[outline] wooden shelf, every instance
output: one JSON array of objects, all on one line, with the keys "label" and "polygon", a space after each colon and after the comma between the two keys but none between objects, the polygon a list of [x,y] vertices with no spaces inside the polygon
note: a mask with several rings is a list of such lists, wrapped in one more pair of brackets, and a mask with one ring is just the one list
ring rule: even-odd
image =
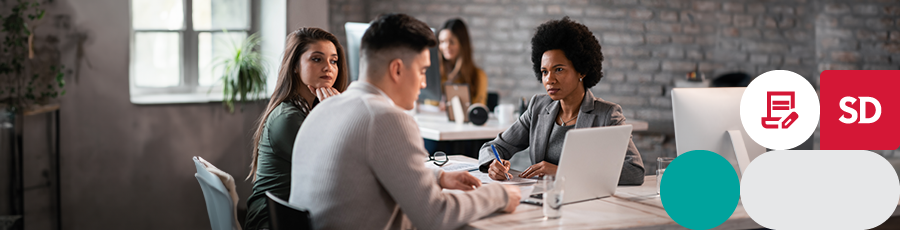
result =
[{"label": "wooden shelf", "polygon": [[53,103],[55,104],[41,105],[34,105],[24,110],[23,115],[28,116],[35,115],[47,112],[55,111],[60,109],[60,104],[58,103]]}]

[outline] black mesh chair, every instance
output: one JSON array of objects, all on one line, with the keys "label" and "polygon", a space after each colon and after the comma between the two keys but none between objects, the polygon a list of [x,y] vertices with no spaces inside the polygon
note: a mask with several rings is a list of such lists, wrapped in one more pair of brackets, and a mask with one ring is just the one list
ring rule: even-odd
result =
[{"label": "black mesh chair", "polygon": [[266,192],[267,198],[267,204],[269,211],[270,226],[272,230],[294,230],[298,229],[303,230],[309,230],[313,229],[310,214],[308,211],[300,209],[291,205],[287,202],[275,196],[268,191]]}]

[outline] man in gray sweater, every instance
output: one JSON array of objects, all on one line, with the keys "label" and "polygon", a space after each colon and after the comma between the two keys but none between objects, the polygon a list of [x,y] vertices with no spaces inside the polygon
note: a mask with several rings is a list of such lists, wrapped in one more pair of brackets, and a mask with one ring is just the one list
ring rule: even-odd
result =
[{"label": "man in gray sweater", "polygon": [[[482,186],[479,180],[467,172],[447,172],[425,168],[427,156],[415,119],[402,111],[413,109],[420,90],[425,87],[425,71],[431,64],[428,48],[437,44],[434,34],[426,24],[405,14],[389,14],[380,16],[372,22],[362,38],[359,81],[352,83],[345,92],[317,105],[307,117],[296,138],[293,152],[290,203],[310,211],[315,229],[407,229],[413,227],[420,229],[454,229],[498,211],[513,212],[519,203],[520,195],[517,187],[492,184]],[[472,190],[459,193],[443,193],[442,189]]]}]

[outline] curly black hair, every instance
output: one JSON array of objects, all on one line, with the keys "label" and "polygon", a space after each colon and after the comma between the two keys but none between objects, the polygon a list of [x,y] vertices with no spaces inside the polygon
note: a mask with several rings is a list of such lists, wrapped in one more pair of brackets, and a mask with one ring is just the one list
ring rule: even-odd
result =
[{"label": "curly black hair", "polygon": [[564,54],[572,63],[575,70],[579,73],[586,75],[582,81],[586,89],[590,88],[597,84],[603,76],[602,69],[602,62],[604,58],[601,50],[602,48],[598,41],[588,27],[584,25],[571,20],[567,16],[559,20],[552,20],[544,23],[537,27],[534,35],[531,41],[532,47],[532,54],[533,70],[539,82],[543,80],[540,69],[541,59],[543,55],[546,51],[558,49],[562,50]]}]

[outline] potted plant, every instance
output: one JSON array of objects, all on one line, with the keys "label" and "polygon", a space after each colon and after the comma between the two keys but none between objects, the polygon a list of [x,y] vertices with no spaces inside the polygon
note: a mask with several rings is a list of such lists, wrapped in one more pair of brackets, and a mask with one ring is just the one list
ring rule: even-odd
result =
[{"label": "potted plant", "polygon": [[215,64],[216,67],[224,68],[221,76],[219,80],[223,85],[223,104],[229,112],[234,112],[234,101],[242,102],[240,103],[264,98],[263,92],[265,91],[266,79],[266,72],[262,56],[258,48],[260,43],[260,38],[258,34],[254,33],[245,39],[239,44],[235,43],[233,53],[227,57],[218,59]]}]

